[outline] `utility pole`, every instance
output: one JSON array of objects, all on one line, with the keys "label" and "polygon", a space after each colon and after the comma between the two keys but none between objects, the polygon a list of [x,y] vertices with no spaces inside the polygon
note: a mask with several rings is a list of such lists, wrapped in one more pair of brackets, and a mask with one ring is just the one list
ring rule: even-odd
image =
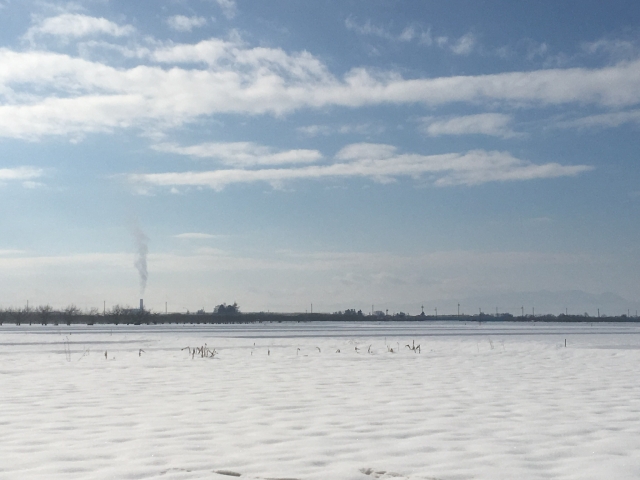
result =
[{"label": "utility pole", "polygon": [[103,301],[103,316],[106,316],[106,301]]},{"label": "utility pole", "polygon": [[598,313],[598,318],[600,318],[600,309],[599,308],[597,309]]},{"label": "utility pole", "polygon": [[521,306],[521,317],[524,317],[524,308],[525,307]]},{"label": "utility pole", "polygon": [[460,315],[460,303],[457,304],[458,309],[457,312],[459,318]]}]

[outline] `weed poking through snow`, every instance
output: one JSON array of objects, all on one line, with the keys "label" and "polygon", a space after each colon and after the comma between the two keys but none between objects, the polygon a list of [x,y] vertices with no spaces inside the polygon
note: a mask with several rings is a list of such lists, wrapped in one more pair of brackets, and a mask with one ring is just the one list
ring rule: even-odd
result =
[{"label": "weed poking through snow", "polygon": [[[206,343],[202,346],[193,348],[188,346],[181,349],[181,351],[187,350],[193,360],[197,354],[202,358],[214,358],[218,353],[215,348],[213,349],[208,348]],[[139,355],[144,352],[141,348]]]},{"label": "weed poking through snow", "polygon": [[415,353],[421,353],[420,346],[421,345],[415,345],[415,340],[413,340],[412,343],[412,345],[408,345],[407,343],[406,347],[413,351]]},{"label": "weed poking through snow", "polygon": [[69,339],[70,338],[66,337],[64,343],[65,354],[67,362],[70,362],[71,360],[70,347],[69,343]]},{"label": "weed poking through snow", "polygon": [[82,354],[78,359],[77,361],[79,361],[86,356],[88,356],[90,354],[90,350],[89,348],[85,348]]}]

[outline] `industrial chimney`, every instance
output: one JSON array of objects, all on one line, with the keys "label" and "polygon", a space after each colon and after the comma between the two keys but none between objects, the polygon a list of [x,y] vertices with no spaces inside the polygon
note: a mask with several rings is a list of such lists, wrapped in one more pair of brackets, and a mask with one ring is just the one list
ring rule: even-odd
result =
[{"label": "industrial chimney", "polygon": [[144,311],[143,300],[144,299],[140,299],[140,312],[143,312]]}]

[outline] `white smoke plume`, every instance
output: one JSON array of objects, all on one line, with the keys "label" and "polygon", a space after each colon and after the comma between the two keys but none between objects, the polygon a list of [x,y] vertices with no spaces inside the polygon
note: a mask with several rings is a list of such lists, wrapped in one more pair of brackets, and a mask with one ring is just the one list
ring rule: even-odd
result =
[{"label": "white smoke plume", "polygon": [[148,277],[147,263],[148,247],[148,243],[149,239],[141,229],[137,223],[133,227],[133,233],[136,246],[136,254],[134,264],[135,268],[138,270],[140,281],[140,294],[143,295],[146,288]]}]

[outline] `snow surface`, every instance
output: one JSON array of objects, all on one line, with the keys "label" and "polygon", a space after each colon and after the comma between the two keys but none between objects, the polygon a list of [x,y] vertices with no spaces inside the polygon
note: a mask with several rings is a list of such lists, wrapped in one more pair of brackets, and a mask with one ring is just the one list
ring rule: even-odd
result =
[{"label": "snow surface", "polygon": [[[617,324],[548,324],[408,323],[395,324],[295,324],[131,326],[0,326],[0,479],[25,479],[197,479],[266,478],[327,479],[640,479],[640,326]],[[213,358],[191,357],[184,348],[206,345],[219,353]],[[422,347],[417,354],[404,346],[414,342]]]}]

